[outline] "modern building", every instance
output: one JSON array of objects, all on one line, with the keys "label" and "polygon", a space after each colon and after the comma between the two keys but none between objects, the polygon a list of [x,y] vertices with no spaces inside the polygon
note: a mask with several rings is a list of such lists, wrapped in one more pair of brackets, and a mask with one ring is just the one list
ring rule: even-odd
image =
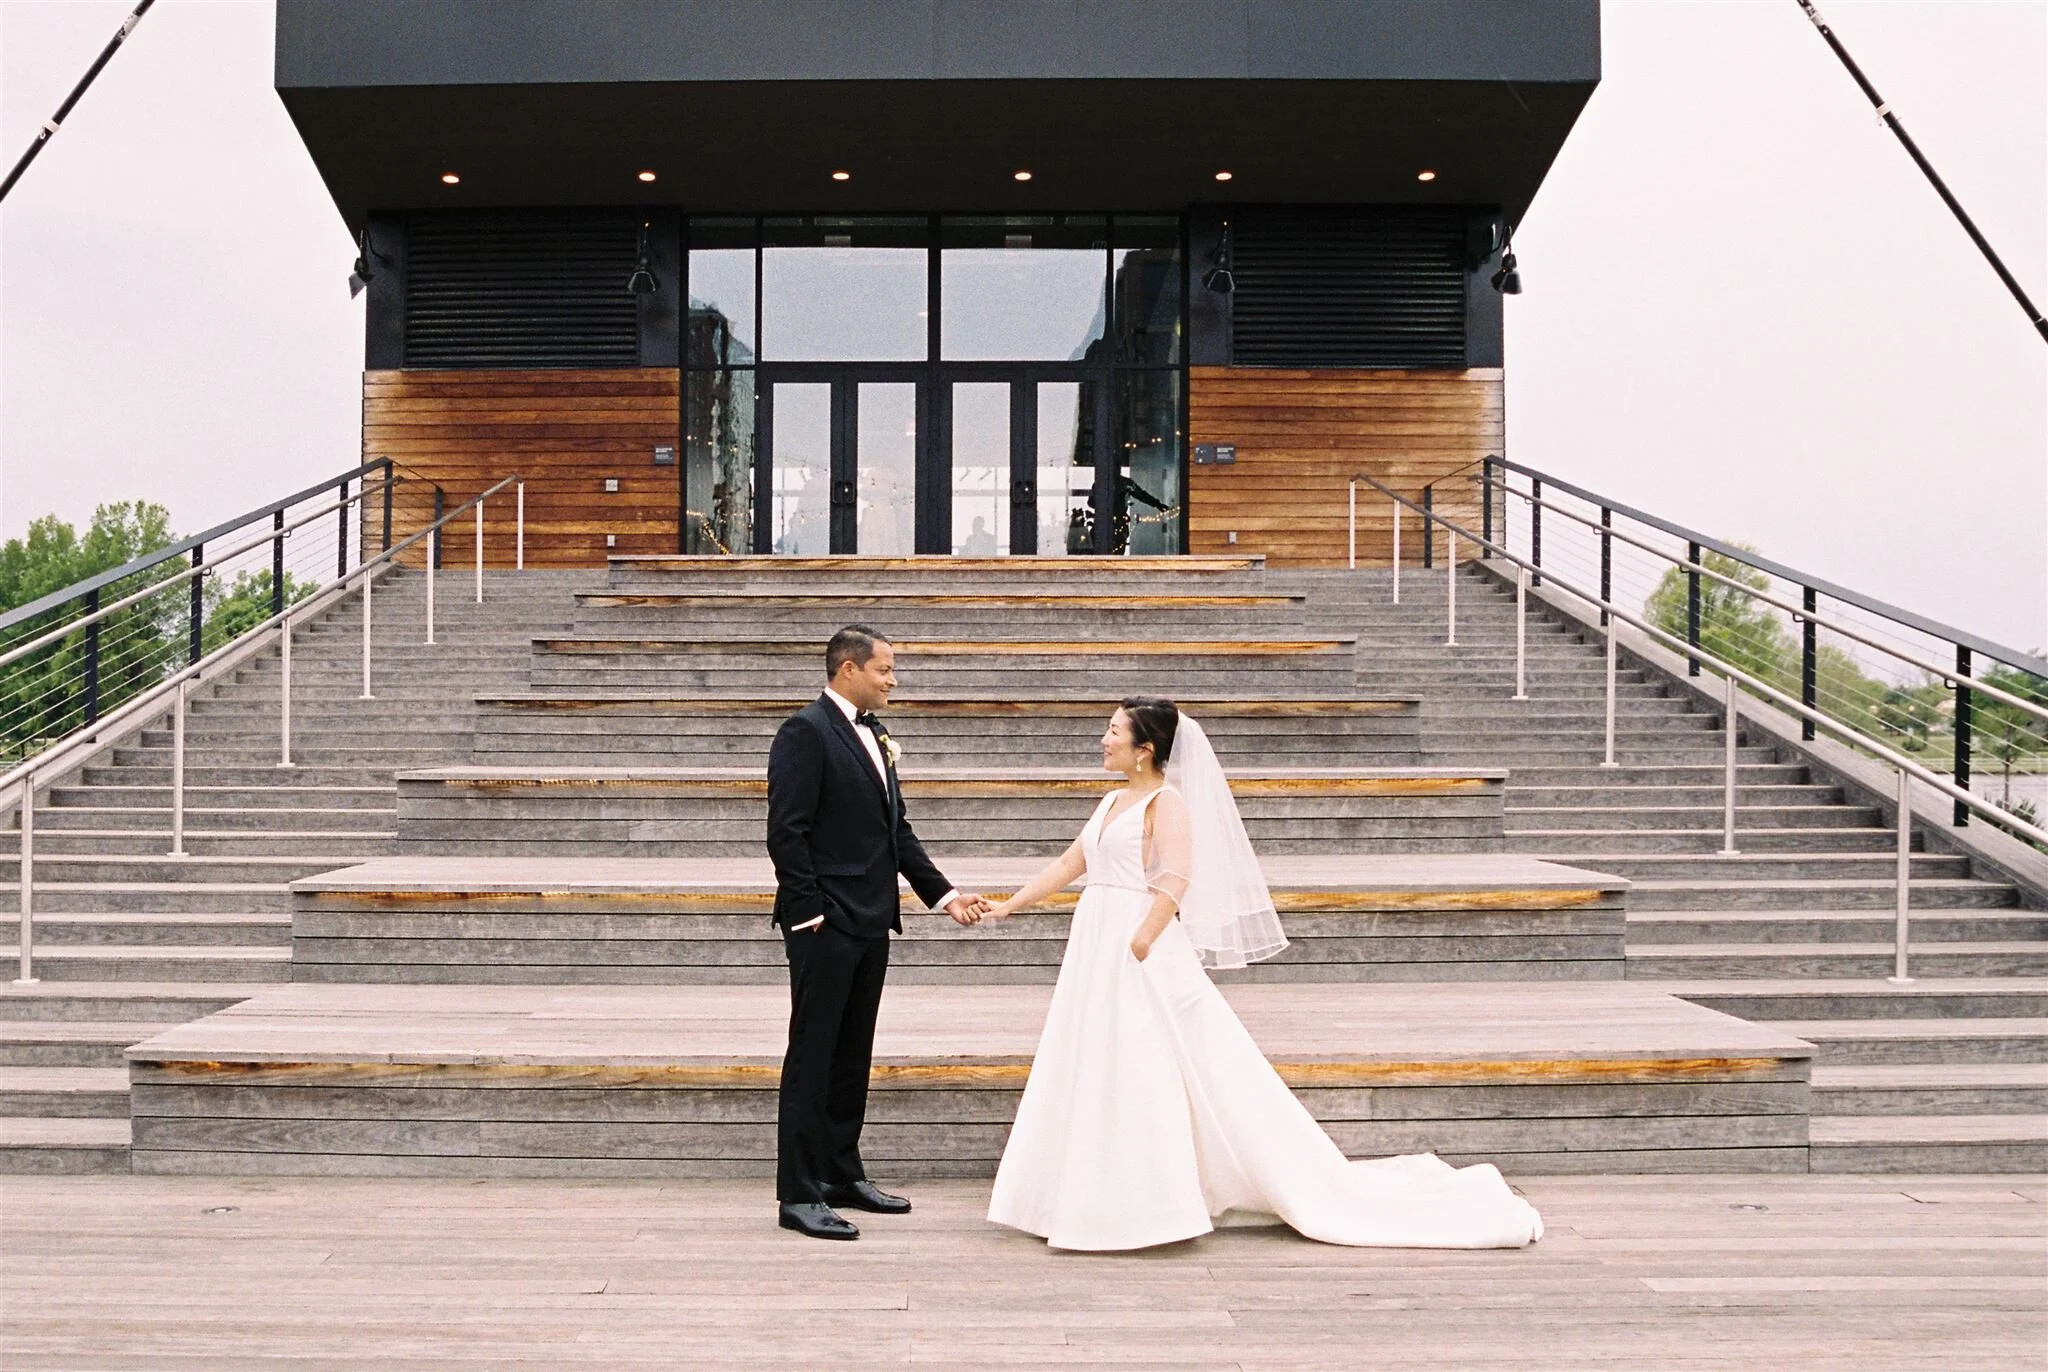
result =
[{"label": "modern building", "polygon": [[279,0],[276,86],[361,250],[367,297],[363,445],[462,497],[515,472],[526,479],[530,562],[594,565],[608,553],[1263,553],[1276,563],[1329,563],[1345,555],[1347,477],[1357,470],[1415,488],[1502,450],[1502,253],[1599,76],[1598,0]]}]

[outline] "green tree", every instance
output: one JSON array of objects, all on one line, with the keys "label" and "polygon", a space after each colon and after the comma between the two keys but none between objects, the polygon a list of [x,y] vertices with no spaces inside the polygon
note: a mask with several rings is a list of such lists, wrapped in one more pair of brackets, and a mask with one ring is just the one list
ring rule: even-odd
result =
[{"label": "green tree", "polygon": [[[2004,776],[2002,806],[2017,813],[2028,802],[2012,802],[2011,779],[2014,774],[2041,771],[2048,762],[2048,721],[2012,705],[1977,694],[1972,700],[1972,731],[1977,747],[1990,756]],[[1980,681],[2048,709],[2048,680],[2014,668],[1998,666],[1980,675]]]},{"label": "green tree", "polygon": [[[210,653],[270,618],[273,613],[272,574],[269,569],[240,573],[225,589],[210,580],[207,587],[202,643],[204,651]],[[295,604],[314,594],[319,587],[314,582],[301,580],[286,570],[283,581],[286,604]]]},{"label": "green tree", "polygon": [[[1700,577],[1700,645],[1705,651],[1782,690],[1796,692],[1799,678],[1799,654],[1783,621],[1772,607],[1757,600],[1752,593],[1771,589],[1769,576],[1727,555],[1709,551],[1703,554],[1702,567],[1737,582],[1742,589],[1707,576]],[[1666,572],[1645,602],[1645,618],[1662,631],[1683,640],[1688,634],[1688,582],[1686,569],[1676,566]]]}]

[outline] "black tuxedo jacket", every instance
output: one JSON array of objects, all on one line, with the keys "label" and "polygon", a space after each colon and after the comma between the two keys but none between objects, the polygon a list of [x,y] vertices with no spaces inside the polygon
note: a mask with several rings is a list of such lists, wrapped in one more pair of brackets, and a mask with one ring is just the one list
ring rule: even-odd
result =
[{"label": "black tuxedo jacket", "polygon": [[773,919],[785,928],[824,915],[826,922],[849,935],[871,938],[901,931],[898,874],[906,878],[920,899],[930,906],[953,888],[927,855],[907,820],[893,764],[885,787],[853,725],[832,701],[823,696],[782,723],[769,753],[767,847],[779,881]]}]

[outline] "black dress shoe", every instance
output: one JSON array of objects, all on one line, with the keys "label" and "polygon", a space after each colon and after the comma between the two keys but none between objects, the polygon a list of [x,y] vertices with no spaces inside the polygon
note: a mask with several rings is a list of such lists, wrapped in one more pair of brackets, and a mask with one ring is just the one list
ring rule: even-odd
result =
[{"label": "black dress shoe", "polygon": [[779,1225],[783,1228],[793,1230],[813,1238],[839,1240],[851,1240],[859,1238],[858,1228],[840,1216],[828,1205],[821,1203],[782,1203],[779,1207]]},{"label": "black dress shoe", "polygon": [[879,1214],[903,1214],[911,1211],[912,1207],[910,1200],[881,1192],[869,1181],[864,1179],[852,1183],[828,1185],[823,1188],[824,1199],[831,1206],[856,1209]]}]

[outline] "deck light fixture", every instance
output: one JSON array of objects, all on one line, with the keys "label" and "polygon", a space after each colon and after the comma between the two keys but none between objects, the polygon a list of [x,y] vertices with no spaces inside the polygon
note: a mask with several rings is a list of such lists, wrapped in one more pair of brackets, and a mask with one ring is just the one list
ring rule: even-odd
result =
[{"label": "deck light fixture", "polygon": [[637,173],[637,180],[643,183],[653,183],[657,178],[656,172],[650,170],[643,170]]},{"label": "deck light fixture", "polygon": [[393,259],[375,248],[369,237],[368,230],[364,229],[358,236],[359,253],[348,279],[350,298],[358,297],[375,275],[375,266],[390,266]]},{"label": "deck light fixture", "polygon": [[452,186],[460,183],[461,177],[455,172],[450,171],[443,173],[440,177],[441,182],[446,185]]},{"label": "deck light fixture", "polygon": [[1419,182],[1432,182],[1437,178],[1437,174],[1434,170],[1428,169],[1418,171],[1416,178]]},{"label": "deck light fixture", "polygon": [[1026,169],[1020,169],[1013,173],[1013,180],[1020,182],[1030,182],[1033,178],[1033,173]]},{"label": "deck light fixture", "polygon": [[638,296],[653,295],[658,289],[658,280],[651,268],[648,235],[649,224],[644,221],[639,232],[637,265],[629,277],[626,288],[630,294]]}]

